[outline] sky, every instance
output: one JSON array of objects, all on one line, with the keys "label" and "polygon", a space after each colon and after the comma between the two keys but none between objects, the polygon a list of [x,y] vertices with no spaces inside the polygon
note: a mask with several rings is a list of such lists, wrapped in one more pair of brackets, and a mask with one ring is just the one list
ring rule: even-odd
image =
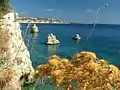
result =
[{"label": "sky", "polygon": [[[76,22],[88,24],[96,22],[102,24],[120,24],[120,0],[10,0],[10,4],[11,4],[14,10],[20,14],[20,16],[36,17],[49,18],[53,18],[66,20],[72,22]],[[95,20],[96,16],[96,11],[97,13],[98,8],[100,8],[100,10],[97,15],[97,20]],[[108,4],[108,7],[106,8],[103,6],[106,4]]]}]

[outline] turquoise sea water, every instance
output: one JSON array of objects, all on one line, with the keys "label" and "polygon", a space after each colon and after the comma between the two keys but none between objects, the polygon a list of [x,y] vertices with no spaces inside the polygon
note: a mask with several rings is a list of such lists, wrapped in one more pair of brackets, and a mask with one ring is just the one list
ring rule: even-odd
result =
[{"label": "turquoise sea water", "polygon": [[[30,37],[30,39],[31,39],[29,43],[32,44],[34,41],[34,44],[33,46],[31,45],[29,46],[29,50],[31,55],[31,59],[33,63],[34,68],[35,67],[40,64],[42,63],[46,63],[50,56],[55,54],[66,58],[71,58],[71,55],[76,54],[74,53],[79,52],[82,50],[87,51],[91,51],[96,53],[99,58],[104,58],[104,59],[109,61],[109,63],[111,63],[115,65],[120,66],[120,30],[120,26],[116,25],[96,25],[95,29],[92,33],[92,34],[87,41],[86,38],[91,30],[93,25],[81,24],[70,24],[66,25],[60,24],[61,25],[49,24],[37,24],[37,25],[39,28],[39,33],[36,35],[35,40],[32,39],[35,37]],[[52,33],[51,32],[55,34],[60,41],[61,43],[58,45],[52,45],[54,46],[46,45],[44,44],[46,40],[48,33]],[[79,41],[76,41],[72,40],[72,35],[73,37],[76,33],[80,34],[81,38],[83,38]],[[27,24],[21,24],[21,27],[23,35],[24,37],[25,30],[27,26]],[[25,40],[26,45],[28,44],[27,41],[28,43],[27,39],[29,38],[29,33],[27,33],[27,36]],[[30,49],[33,47],[33,49],[33,50]]]},{"label": "turquoise sea water", "polygon": [[[71,56],[77,52],[84,51],[91,51],[96,53],[99,58],[102,58],[109,61],[109,63],[119,66],[120,66],[120,26],[118,25],[96,25],[95,29],[92,34],[87,41],[86,38],[86,36],[87,38],[89,33],[92,29],[92,23],[91,25],[85,24],[70,24],[66,25],[60,24],[61,25],[49,24],[37,24],[37,25],[39,28],[39,33],[33,37],[29,37],[30,35],[28,32],[27,35],[26,39],[24,39],[26,44],[28,47],[31,55],[31,59],[34,67],[35,68],[40,64],[44,63],[48,63],[47,62],[50,56],[55,54],[65,58],[71,58]],[[60,41],[61,43],[58,45],[49,46],[44,44],[46,40],[48,33],[52,33],[51,32],[55,34]],[[72,36],[73,36],[77,33],[81,36],[81,40],[80,41],[76,41],[72,40]],[[27,26],[27,24],[21,24],[21,26],[23,37]],[[30,38],[29,47],[28,44],[28,38]],[[45,90],[49,90],[51,89],[47,89]],[[33,39],[34,37],[35,39],[35,40]],[[31,44],[34,43],[34,45]],[[25,89],[28,90],[30,89]],[[35,89],[38,90],[40,89]],[[29,30],[30,32],[30,29]]]}]

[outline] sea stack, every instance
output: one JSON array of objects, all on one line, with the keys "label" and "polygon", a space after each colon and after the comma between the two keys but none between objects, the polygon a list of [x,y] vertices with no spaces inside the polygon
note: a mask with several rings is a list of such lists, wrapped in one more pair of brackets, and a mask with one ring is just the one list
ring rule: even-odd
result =
[{"label": "sea stack", "polygon": [[49,34],[48,35],[46,44],[49,45],[55,45],[60,43],[60,42],[56,37],[54,34],[51,33]]},{"label": "sea stack", "polygon": [[80,34],[77,34],[71,39],[76,40],[80,40],[82,38],[78,35]]},{"label": "sea stack", "polygon": [[35,25],[37,24],[33,24],[31,28],[31,33],[38,33],[39,31],[37,26]]}]

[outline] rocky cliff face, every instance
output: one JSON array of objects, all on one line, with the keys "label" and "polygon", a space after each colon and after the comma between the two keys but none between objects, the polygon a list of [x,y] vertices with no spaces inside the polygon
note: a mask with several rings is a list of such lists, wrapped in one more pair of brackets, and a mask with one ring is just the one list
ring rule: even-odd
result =
[{"label": "rocky cliff face", "polygon": [[16,20],[15,22],[15,18],[18,16],[13,12],[10,12],[3,16],[4,19],[0,20],[0,68],[4,69],[5,68],[12,68],[17,79],[21,81],[22,81],[22,83],[26,81],[23,81],[25,76],[26,80],[28,81],[32,80],[32,75],[33,77],[34,70],[32,66],[32,63],[30,59],[30,55],[26,46],[25,45],[21,34],[20,25]]}]

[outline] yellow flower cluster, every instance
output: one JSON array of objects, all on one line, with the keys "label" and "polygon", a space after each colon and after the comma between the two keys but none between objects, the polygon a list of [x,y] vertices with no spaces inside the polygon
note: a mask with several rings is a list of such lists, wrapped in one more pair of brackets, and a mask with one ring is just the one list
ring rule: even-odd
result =
[{"label": "yellow flower cluster", "polygon": [[[66,86],[67,88],[67,90],[74,90],[74,88],[79,88],[79,90],[112,90],[113,88],[113,86],[118,90],[120,89],[120,73],[119,69],[115,66],[113,65],[109,65],[107,61],[102,59],[103,60],[98,60],[98,59],[95,54],[91,52],[87,52],[83,51],[84,52],[78,53],[72,57],[72,60],[64,59],[63,59],[56,55],[52,56],[50,60],[48,60],[48,64],[45,64],[39,65],[36,71],[35,75],[36,77],[43,76],[47,76],[51,77],[54,82],[57,86]],[[72,85],[72,83],[73,81],[77,83],[77,86]]]}]

